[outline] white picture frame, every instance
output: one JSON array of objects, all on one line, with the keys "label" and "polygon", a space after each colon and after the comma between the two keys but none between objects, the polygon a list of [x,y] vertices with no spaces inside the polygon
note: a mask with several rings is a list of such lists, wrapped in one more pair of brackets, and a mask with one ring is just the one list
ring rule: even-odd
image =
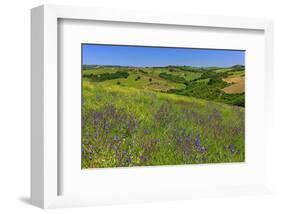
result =
[{"label": "white picture frame", "polygon": [[[149,193],[133,194],[129,196],[113,196],[107,200],[98,197],[87,197],[80,194],[78,197],[59,195],[59,187],[61,180],[58,175],[61,169],[59,163],[59,135],[58,131],[59,109],[59,92],[60,84],[58,78],[58,25],[59,19],[74,20],[102,21],[122,23],[140,23],[149,25],[182,26],[192,26],[225,29],[234,29],[259,30],[263,31],[265,40],[264,57],[265,94],[266,98],[264,115],[266,119],[266,125],[270,126],[272,120],[273,86],[273,23],[269,20],[252,18],[210,16],[178,14],[155,13],[140,11],[116,11],[105,9],[85,8],[65,6],[44,5],[31,10],[31,56],[32,60],[31,65],[31,81],[32,83],[31,94],[32,101],[31,106],[31,177],[31,203],[42,208],[49,208],[117,203],[140,202],[155,200],[170,200],[208,196],[249,194],[258,193],[265,193],[268,189],[266,183],[250,185],[230,186],[198,190],[185,194],[184,190],[180,191],[176,189],[170,193],[172,197],[164,197],[165,191],[153,194]],[[170,168],[162,168],[162,170],[173,170]],[[268,140],[264,140],[264,144],[268,144]],[[263,135],[267,139],[267,132]]]}]

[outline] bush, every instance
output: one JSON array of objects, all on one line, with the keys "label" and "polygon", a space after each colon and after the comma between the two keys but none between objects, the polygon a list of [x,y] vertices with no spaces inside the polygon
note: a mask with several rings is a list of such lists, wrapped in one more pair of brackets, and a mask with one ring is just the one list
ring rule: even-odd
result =
[{"label": "bush", "polygon": [[171,93],[172,93],[180,95],[194,97],[207,100],[211,100],[228,104],[239,106],[243,106],[245,105],[244,101],[245,97],[244,93],[238,94],[227,94],[221,90],[229,84],[225,82],[218,76],[213,76],[215,77],[211,77],[209,81],[207,82],[185,81],[185,89],[175,90],[177,89],[171,89],[166,92]]},{"label": "bush", "polygon": [[166,79],[174,82],[181,83],[186,83],[186,81],[183,77],[175,76],[177,75],[168,74],[164,72],[165,73],[160,73],[159,76],[160,77],[164,79]]},{"label": "bush", "polygon": [[118,71],[114,73],[104,73],[96,75],[92,74],[93,73],[89,74],[83,74],[83,77],[89,78],[92,81],[96,82],[100,82],[113,79],[123,78],[127,78],[129,75],[129,73],[124,71]]}]

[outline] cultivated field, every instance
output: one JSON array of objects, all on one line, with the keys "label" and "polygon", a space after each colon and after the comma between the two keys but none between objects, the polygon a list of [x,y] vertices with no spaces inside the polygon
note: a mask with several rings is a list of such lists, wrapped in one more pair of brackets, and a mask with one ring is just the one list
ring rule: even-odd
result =
[{"label": "cultivated field", "polygon": [[234,162],[241,162],[245,160],[244,145],[244,90],[229,91],[227,88],[236,86],[244,77],[244,66],[237,65],[229,68],[198,68],[186,66],[151,67],[143,68],[112,66],[87,66],[83,71],[82,130],[82,168],[94,168],[163,165]]},{"label": "cultivated field", "polygon": [[230,77],[222,80],[224,81],[231,84],[231,85],[223,89],[224,92],[227,93],[233,94],[238,93],[243,93],[245,90],[245,78],[244,76],[241,76],[237,77]]}]

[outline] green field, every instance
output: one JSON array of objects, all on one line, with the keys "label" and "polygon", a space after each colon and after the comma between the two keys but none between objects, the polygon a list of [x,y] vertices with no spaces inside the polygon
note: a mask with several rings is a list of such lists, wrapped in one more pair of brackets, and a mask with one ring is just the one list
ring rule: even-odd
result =
[{"label": "green field", "polygon": [[229,77],[243,76],[245,67],[241,66],[235,66],[227,68],[218,68],[214,67],[200,68],[185,66],[147,67],[143,68],[111,66],[85,66],[82,71],[83,77],[82,122],[82,168],[95,168],[164,165],[235,162],[241,162],[245,161],[244,134],[245,125],[244,116],[244,93],[225,93],[223,89],[233,84],[223,80]]}]

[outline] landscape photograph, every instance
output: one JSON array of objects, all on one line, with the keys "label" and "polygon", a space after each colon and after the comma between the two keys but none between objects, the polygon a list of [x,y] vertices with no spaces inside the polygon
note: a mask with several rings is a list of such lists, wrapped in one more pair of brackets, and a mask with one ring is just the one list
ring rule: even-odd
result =
[{"label": "landscape photograph", "polygon": [[245,50],[239,50],[199,49],[195,48],[164,47],[131,46],[118,45],[81,44],[81,75],[82,79],[81,120],[82,127],[81,146],[81,169],[100,168],[177,165],[196,164],[205,164],[245,162]]}]

